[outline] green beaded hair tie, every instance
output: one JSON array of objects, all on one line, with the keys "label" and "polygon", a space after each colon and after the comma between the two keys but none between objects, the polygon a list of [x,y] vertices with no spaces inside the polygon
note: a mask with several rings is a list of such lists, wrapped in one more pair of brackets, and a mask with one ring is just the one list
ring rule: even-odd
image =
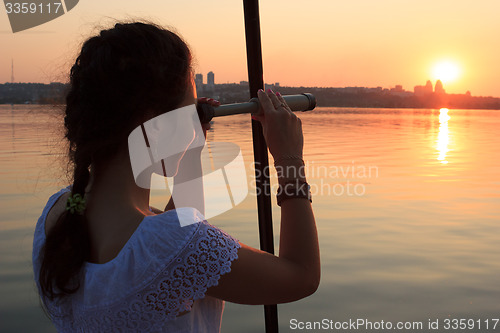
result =
[{"label": "green beaded hair tie", "polygon": [[77,193],[68,197],[67,203],[66,206],[66,210],[70,212],[72,214],[77,213],[81,215],[83,215],[83,213],[86,207],[86,202],[84,198],[78,193]]}]

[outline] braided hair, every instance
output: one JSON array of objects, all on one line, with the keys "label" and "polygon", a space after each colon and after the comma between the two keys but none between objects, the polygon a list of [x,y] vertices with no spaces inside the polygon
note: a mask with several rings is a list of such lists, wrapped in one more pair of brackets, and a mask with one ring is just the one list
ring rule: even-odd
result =
[{"label": "braided hair", "polygon": [[[83,197],[90,178],[89,168],[94,162],[104,163],[126,144],[128,136],[133,129],[152,117],[177,108],[185,98],[192,75],[191,66],[191,53],[185,42],[175,33],[153,24],[137,22],[133,23],[119,23],[84,42],[80,53],[71,69],[69,89],[67,94],[64,123],[66,131],[65,136],[69,143],[68,155],[73,167],[72,195],[79,194]],[[68,211],[64,211],[48,234],[42,252],[42,262],[40,270],[40,284],[42,293],[51,299],[75,293],[79,288],[79,273],[82,266],[89,256],[89,239],[85,214],[73,214]]]}]

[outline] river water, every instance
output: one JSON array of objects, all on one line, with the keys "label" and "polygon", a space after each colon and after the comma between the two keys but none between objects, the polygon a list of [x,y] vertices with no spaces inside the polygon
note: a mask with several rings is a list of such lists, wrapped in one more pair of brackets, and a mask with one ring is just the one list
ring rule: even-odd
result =
[{"label": "river water", "polygon": [[[318,108],[313,112],[299,114],[303,124],[308,180],[312,188],[314,209],[320,240],[322,267],[321,285],[315,294],[301,301],[278,306],[280,331],[287,332],[300,325],[327,319],[331,325],[360,320],[370,321],[374,327],[384,321],[396,326],[398,322],[422,323],[422,328],[413,331],[426,332],[430,321],[438,320],[441,330],[449,319],[468,319],[469,331],[479,331],[478,325],[493,325],[500,316],[500,160],[500,111],[464,110]],[[40,308],[32,277],[31,258],[32,236],[37,218],[50,195],[65,186],[64,145],[58,109],[49,106],[3,105],[0,111],[0,332],[56,332]],[[259,247],[255,195],[251,185],[250,192],[244,201],[235,208],[208,221],[247,244]],[[239,145],[243,153],[248,181],[252,184],[252,141],[249,116],[241,115],[216,119],[208,135],[208,142],[232,142]],[[260,332],[264,330],[263,307],[226,303],[222,327],[223,332]],[[273,212],[276,250],[279,244],[279,209],[273,197]],[[153,206],[162,207],[168,198],[162,192],[154,191],[151,200]],[[369,331],[369,324],[358,326],[358,332]]]}]

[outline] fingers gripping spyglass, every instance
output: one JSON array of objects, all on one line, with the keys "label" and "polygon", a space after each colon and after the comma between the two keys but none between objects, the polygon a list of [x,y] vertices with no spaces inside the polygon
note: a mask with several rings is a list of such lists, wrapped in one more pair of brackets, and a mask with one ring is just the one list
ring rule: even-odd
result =
[{"label": "fingers gripping spyglass", "polygon": [[[179,214],[182,210],[176,208],[189,207],[195,208],[207,219],[226,212],[244,200],[248,193],[245,168],[241,150],[237,144],[226,142],[214,142],[206,144],[203,128],[208,128],[200,122],[196,104],[192,104],[162,114],[143,123],[131,132],[128,139],[129,154],[135,182],[140,188],[151,189],[170,190],[181,226],[185,226],[197,222],[191,217]],[[200,99],[198,105],[205,104],[206,100]]]}]

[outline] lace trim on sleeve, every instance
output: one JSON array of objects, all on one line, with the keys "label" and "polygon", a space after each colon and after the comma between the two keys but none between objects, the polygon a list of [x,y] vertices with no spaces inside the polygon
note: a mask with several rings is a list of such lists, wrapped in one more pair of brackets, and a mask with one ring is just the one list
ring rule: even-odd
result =
[{"label": "lace trim on sleeve", "polygon": [[217,285],[221,275],[230,272],[232,261],[238,258],[237,250],[241,247],[238,241],[223,231],[203,221],[196,230],[190,242],[186,245],[175,259],[169,263],[147,287],[128,297],[124,301],[104,309],[96,309],[84,311],[76,311],[74,322],[74,329],[86,331],[148,331],[161,328],[166,319],[172,319],[184,311],[190,311],[194,300],[203,298],[208,288]]}]

